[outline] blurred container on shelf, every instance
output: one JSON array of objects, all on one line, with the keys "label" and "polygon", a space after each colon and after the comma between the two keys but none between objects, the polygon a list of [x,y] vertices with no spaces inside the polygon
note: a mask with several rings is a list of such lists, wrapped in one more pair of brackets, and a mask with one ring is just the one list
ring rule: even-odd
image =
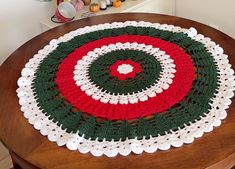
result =
[{"label": "blurred container on shelf", "polygon": [[84,2],[81,0],[71,0],[70,3],[75,7],[76,11],[78,11],[84,8]]},{"label": "blurred container on shelf", "polygon": [[100,0],[100,9],[102,10],[106,10],[107,8],[107,4],[105,0]]},{"label": "blurred container on shelf", "polygon": [[55,15],[51,17],[51,21],[55,22],[56,23],[63,23],[68,22],[74,19],[74,18],[76,14],[76,10],[74,6],[69,2],[61,2],[57,7],[55,13]]}]

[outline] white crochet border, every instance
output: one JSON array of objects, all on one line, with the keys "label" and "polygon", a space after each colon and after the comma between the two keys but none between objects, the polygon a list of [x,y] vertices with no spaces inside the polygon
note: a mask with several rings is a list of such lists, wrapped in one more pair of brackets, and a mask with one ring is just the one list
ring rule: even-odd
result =
[{"label": "white crochet border", "polygon": [[[139,154],[143,152],[152,153],[158,149],[163,150],[168,150],[171,146],[176,147],[181,147],[184,143],[188,144],[193,142],[195,138],[199,138],[206,132],[211,132],[213,128],[221,125],[221,120],[226,118],[227,114],[225,110],[231,103],[231,97],[232,99],[235,83],[234,72],[231,68],[231,66],[228,62],[227,55],[223,54],[223,49],[210,40],[202,35],[197,33],[196,29],[192,28],[188,29],[184,29],[177,26],[140,21],[141,22],[131,21],[124,22],[115,22],[102,24],[80,28],[65,35],[56,40],[53,40],[36,54],[25,66],[17,83],[19,87],[17,93],[21,107],[21,111],[24,112],[24,116],[28,119],[29,123],[33,125],[35,129],[40,130],[41,134],[48,137],[49,141],[56,142],[60,146],[66,145],[69,150],[78,150],[82,153],[86,153],[90,152],[92,155],[97,156],[105,155],[109,157],[113,157],[119,154],[125,156],[126,156],[132,152]],[[79,131],[76,133],[68,133],[55,123],[48,119],[48,118],[36,104],[35,96],[31,88],[31,83],[34,78],[34,74],[40,62],[52,51],[56,49],[59,43],[67,41],[78,35],[84,34],[89,32],[111,28],[125,27],[128,26],[133,26],[152,27],[163,30],[168,30],[174,32],[183,32],[193,39],[204,44],[209,52],[211,52],[217,66],[219,75],[218,77],[219,83],[218,92],[211,100],[211,108],[207,114],[199,120],[191,123],[183,128],[176,131],[172,131],[162,136],[152,137],[148,139],[144,138],[142,140],[134,139],[127,139],[124,141],[108,141],[104,140],[100,142],[97,140],[84,139],[84,135],[79,137]]]},{"label": "white crochet border", "polygon": [[[74,80],[77,85],[89,96],[90,96],[95,100],[100,100],[100,102],[114,104],[128,104],[128,103],[132,104],[137,103],[140,101],[146,101],[150,97],[154,97],[158,94],[168,89],[173,82],[173,78],[176,71],[174,61],[172,58],[163,51],[158,48],[153,48],[152,45],[148,45],[135,43],[122,43],[118,42],[118,43],[107,45],[109,46],[103,46],[100,48],[96,48],[92,51],[91,51],[80,60],[79,59],[75,66],[74,75]],[[121,94],[115,95],[110,93],[106,91],[103,92],[98,86],[91,81],[88,72],[90,65],[100,56],[116,50],[120,50],[123,49],[132,49],[142,51],[148,53],[152,53],[156,60],[159,61],[162,68],[162,72],[160,74],[159,78],[149,87],[135,93],[128,93],[127,95]]]}]

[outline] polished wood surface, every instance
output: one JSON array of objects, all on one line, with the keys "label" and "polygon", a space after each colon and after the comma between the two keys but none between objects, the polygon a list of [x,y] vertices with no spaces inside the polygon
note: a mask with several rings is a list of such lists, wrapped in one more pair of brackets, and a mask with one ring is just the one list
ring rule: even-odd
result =
[{"label": "polished wood surface", "polygon": [[[80,154],[79,152],[71,151],[64,147],[58,147],[56,144],[49,141],[31,126],[23,116],[18,103],[18,99],[16,95],[16,90],[17,86],[16,82],[20,75],[22,69],[29,59],[40,49],[46,45],[51,39],[59,37],[68,32],[81,27],[108,22],[132,20],[141,21],[141,20],[153,22],[172,24],[187,28],[194,27],[201,33],[209,37],[224,48],[225,53],[229,55],[230,63],[235,67],[235,40],[232,38],[208,26],[193,21],[171,16],[152,14],[128,14],[116,14],[93,17],[77,21],[55,28],[40,35],[34,38],[15,51],[3,64],[0,68],[0,136],[2,141],[8,148],[16,158],[18,163],[22,161],[25,168],[60,169],[110,169],[108,168],[122,169],[126,168],[133,169],[140,169],[144,168],[153,169],[200,169],[210,167],[215,167],[225,161],[224,167],[227,165],[226,160],[231,162],[231,167],[235,161],[234,155],[235,151],[235,107],[234,100],[228,111],[228,117],[223,121],[221,126],[215,129],[213,132],[205,134],[202,138],[196,139],[192,144],[186,145],[180,148],[172,148],[167,151],[158,151],[152,154],[144,153],[140,155],[132,154],[126,157],[120,156],[113,158],[109,158],[105,156],[99,157],[94,157],[90,154]],[[31,164],[26,167],[25,163]]]}]

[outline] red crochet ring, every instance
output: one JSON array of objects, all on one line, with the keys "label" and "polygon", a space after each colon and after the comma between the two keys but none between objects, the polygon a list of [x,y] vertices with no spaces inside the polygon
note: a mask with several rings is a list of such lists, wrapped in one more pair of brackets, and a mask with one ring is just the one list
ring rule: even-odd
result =
[{"label": "red crochet ring", "polygon": [[[73,52],[66,57],[59,66],[56,78],[56,82],[60,91],[63,95],[65,99],[78,109],[91,115],[112,120],[125,120],[123,119],[129,120],[133,119],[147,116],[151,115],[155,113],[159,113],[163,112],[168,109],[175,104],[180,102],[187,94],[191,88],[194,77],[194,67],[192,62],[190,58],[181,48],[176,45],[172,43],[167,42],[163,40],[151,37],[146,36],[132,35],[123,35],[121,36],[104,38],[102,39],[90,42],[78,48]],[[144,102],[140,101],[134,104],[117,104],[103,103],[98,100],[94,100],[91,96],[89,96],[77,86],[73,78],[74,74],[73,75],[74,68],[78,60],[79,60],[90,51],[94,50],[95,48],[99,48],[105,45],[114,44],[118,42],[124,43],[128,42],[133,43],[135,42],[141,44],[151,45],[154,47],[166,52],[173,59],[176,66],[176,71],[174,79],[173,77],[173,82],[168,89],[159,94],[152,98],[148,98],[148,100]]]}]

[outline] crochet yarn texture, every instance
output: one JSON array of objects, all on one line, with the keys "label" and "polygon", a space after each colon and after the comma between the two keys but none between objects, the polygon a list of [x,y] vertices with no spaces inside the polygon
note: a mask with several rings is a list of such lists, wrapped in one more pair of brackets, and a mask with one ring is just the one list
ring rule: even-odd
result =
[{"label": "crochet yarn texture", "polygon": [[51,141],[55,142],[60,146],[66,145],[70,150],[78,150],[82,153],[90,152],[95,156],[105,155],[112,158],[118,154],[126,156],[132,152],[139,154],[143,152],[154,153],[157,149],[168,150],[171,146],[179,147],[186,143],[192,143],[194,139],[202,136],[204,132],[211,132],[214,126],[219,126],[226,115],[226,110],[231,102],[235,84],[234,73],[222,48],[206,37],[200,34],[194,28],[186,29],[171,25],[146,22],[127,21],[123,22],[106,23],[78,29],[52,41],[35,55],[25,66],[18,81],[17,93],[22,111],[31,124]]}]

